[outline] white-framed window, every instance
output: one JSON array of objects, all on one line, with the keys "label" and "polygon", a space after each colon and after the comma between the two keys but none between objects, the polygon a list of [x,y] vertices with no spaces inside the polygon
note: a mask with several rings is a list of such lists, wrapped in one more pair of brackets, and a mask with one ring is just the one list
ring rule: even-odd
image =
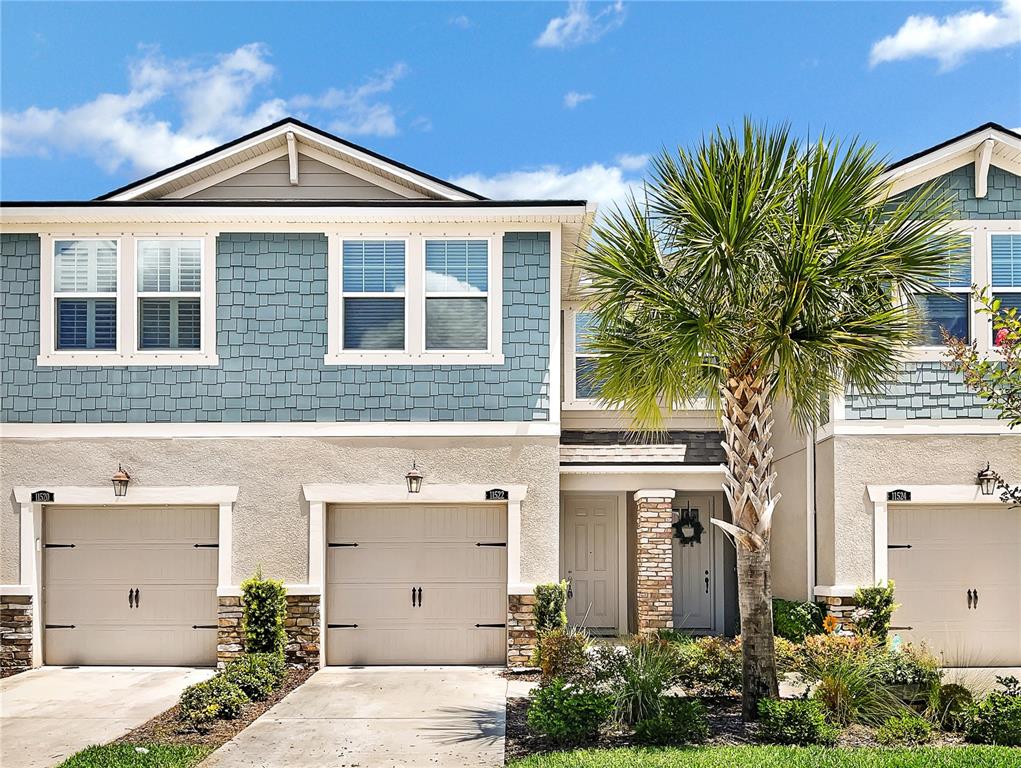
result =
[{"label": "white-framed window", "polygon": [[[1001,310],[1013,308],[1021,312],[1021,233],[994,233],[990,234],[989,246],[990,262],[990,287],[993,297],[1001,301]],[[995,337],[991,337],[991,344],[995,345]]]},{"label": "white-framed window", "polygon": [[207,234],[192,235],[134,234],[119,230],[113,234],[41,233],[40,351],[36,363],[46,366],[212,365],[218,363],[215,347],[214,237]]},{"label": "white-framed window", "polygon": [[360,365],[501,364],[504,360],[502,345],[502,233],[435,233],[425,232],[365,234],[329,233],[327,364]]},{"label": "white-framed window", "polygon": [[594,317],[591,312],[579,311],[574,314],[574,399],[579,401],[592,400],[598,399],[598,388],[595,376],[595,369],[600,355],[594,352],[589,345]]},{"label": "white-framed window", "polygon": [[973,281],[973,251],[970,236],[968,243],[959,250],[947,268],[946,274],[940,279],[934,281],[937,286],[947,291],[951,295],[939,294],[915,294],[914,299],[923,314],[923,337],[920,347],[943,347],[942,330],[946,329],[953,337],[971,339],[972,319],[973,311],[970,298]]}]

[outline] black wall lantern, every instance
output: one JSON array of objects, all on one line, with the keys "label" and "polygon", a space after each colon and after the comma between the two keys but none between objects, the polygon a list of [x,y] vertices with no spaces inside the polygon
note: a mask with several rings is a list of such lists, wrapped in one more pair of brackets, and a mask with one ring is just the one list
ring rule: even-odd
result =
[{"label": "black wall lantern", "polygon": [[406,475],[407,488],[409,493],[419,493],[421,489],[423,478],[422,473],[418,470],[415,462],[413,460],[413,467]]},{"label": "black wall lantern", "polygon": [[111,479],[113,486],[115,497],[125,497],[131,477],[119,464],[118,469]]},{"label": "black wall lantern", "polygon": [[693,546],[700,543],[704,528],[700,522],[697,508],[692,508],[689,499],[684,510],[672,510],[679,515],[677,522],[673,524],[674,535],[682,546]]},{"label": "black wall lantern", "polygon": [[988,462],[986,468],[978,472],[976,481],[980,488],[982,495],[990,496],[995,493],[997,483],[999,479],[996,473],[992,471]]}]

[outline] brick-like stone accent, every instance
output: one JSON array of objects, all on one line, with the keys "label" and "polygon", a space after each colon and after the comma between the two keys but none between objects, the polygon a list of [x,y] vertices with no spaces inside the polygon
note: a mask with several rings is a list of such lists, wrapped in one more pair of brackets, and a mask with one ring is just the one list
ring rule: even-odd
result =
[{"label": "brick-like stone accent", "polygon": [[635,494],[636,506],[637,545],[636,549],[637,597],[636,608],[638,633],[651,634],[660,629],[673,627],[673,582],[672,502],[675,492],[668,490],[639,491]]},{"label": "brick-like stone accent", "polygon": [[32,665],[32,654],[33,612],[32,597],[27,595],[1,595],[0,600],[0,677],[7,677],[30,669]]},{"label": "brick-like stone accent", "polygon": [[292,666],[306,668],[318,668],[320,664],[320,595],[287,595],[287,616],[285,620],[285,627],[287,635],[287,644],[285,650],[285,661]]},{"label": "brick-like stone accent", "polygon": [[217,651],[217,666],[222,667],[231,660],[241,655],[244,651],[244,641],[242,631],[242,619],[243,613],[241,597],[230,597],[220,596],[218,600],[218,628]]},{"label": "brick-like stone accent", "polygon": [[825,598],[826,613],[837,620],[837,624],[834,630],[835,634],[850,634],[852,631],[853,623],[850,616],[856,607],[856,600],[852,597],[834,597],[830,596]]},{"label": "brick-like stone accent", "polygon": [[531,666],[531,659],[536,644],[537,636],[534,611],[536,598],[533,594],[508,595],[507,646],[507,666],[512,667],[526,667]]}]

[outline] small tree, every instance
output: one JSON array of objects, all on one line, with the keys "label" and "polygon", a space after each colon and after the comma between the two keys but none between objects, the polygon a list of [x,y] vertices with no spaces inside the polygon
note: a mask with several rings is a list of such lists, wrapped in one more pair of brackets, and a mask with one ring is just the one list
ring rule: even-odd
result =
[{"label": "small tree", "polygon": [[245,651],[249,653],[275,653],[283,656],[286,643],[286,632],[284,626],[286,614],[286,592],[282,581],[264,578],[260,566],[254,575],[241,583],[243,609],[242,630],[245,642]]}]

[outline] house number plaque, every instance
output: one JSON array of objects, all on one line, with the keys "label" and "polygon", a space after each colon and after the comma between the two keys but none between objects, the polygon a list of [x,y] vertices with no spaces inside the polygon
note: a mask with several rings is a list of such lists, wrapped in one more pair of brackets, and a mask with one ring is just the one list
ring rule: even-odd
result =
[{"label": "house number plaque", "polygon": [[485,492],[485,500],[490,501],[504,501],[508,500],[508,493],[505,489],[494,488]]},{"label": "house number plaque", "polygon": [[887,492],[887,501],[894,502],[904,502],[911,501],[912,495],[910,491],[898,489]]},{"label": "house number plaque", "polygon": [[39,490],[31,493],[31,501],[34,503],[49,503],[54,502],[54,495],[52,492],[44,490]]}]

